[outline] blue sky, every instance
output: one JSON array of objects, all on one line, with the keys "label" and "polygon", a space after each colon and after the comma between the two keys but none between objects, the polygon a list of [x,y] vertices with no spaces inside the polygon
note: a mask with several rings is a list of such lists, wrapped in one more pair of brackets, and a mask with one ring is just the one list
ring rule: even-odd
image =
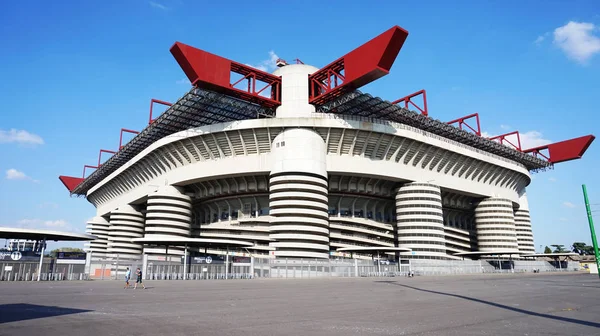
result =
[{"label": "blue sky", "polygon": [[[389,75],[362,89],[390,101],[421,89],[427,89],[430,116],[445,121],[479,111],[484,132],[493,135],[513,130],[521,131],[526,146],[600,132],[597,101],[600,96],[600,3],[594,0],[571,2],[558,1],[494,2],[456,1],[452,2],[412,1],[254,1],[244,4],[183,0],[144,0],[106,1],[68,2],[16,1],[4,3],[0,16],[0,39],[4,48],[0,56],[0,97],[3,105],[0,126],[0,225],[84,231],[85,221],[96,213],[93,207],[82,198],[71,198],[56,176],[81,174],[83,165],[96,163],[99,148],[117,149],[120,127],[141,130],[147,123],[150,98],[175,101],[190,88],[168,48],[177,40],[243,63],[272,68],[271,58],[300,59],[306,63],[321,67],[392,26],[397,24],[411,32]],[[600,231],[600,180],[596,169],[600,164],[600,143],[594,143],[582,160],[557,165],[553,171],[537,174],[528,190],[536,245],[570,244],[574,241],[591,242],[581,195],[581,183],[587,183]]]}]

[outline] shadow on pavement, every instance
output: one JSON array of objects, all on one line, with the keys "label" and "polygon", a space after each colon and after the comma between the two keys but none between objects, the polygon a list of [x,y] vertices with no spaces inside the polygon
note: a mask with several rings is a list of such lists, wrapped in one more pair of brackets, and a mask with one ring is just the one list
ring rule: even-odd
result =
[{"label": "shadow on pavement", "polygon": [[431,290],[424,289],[407,285],[400,284],[395,281],[374,281],[377,283],[383,283],[407,288],[419,291],[435,294],[448,296],[462,299],[475,302],[481,303],[500,308],[524,314],[556,320],[566,322],[578,324],[598,328],[600,328],[600,323],[591,322],[582,320],[557,316],[541,313],[531,311],[513,307],[497,303],[483,300],[462,295],[454,294]]},{"label": "shadow on pavement", "polygon": [[87,310],[49,306],[36,305],[21,303],[16,304],[6,304],[0,305],[0,324],[18,321],[57,316],[74,314],[88,312],[92,310]]}]

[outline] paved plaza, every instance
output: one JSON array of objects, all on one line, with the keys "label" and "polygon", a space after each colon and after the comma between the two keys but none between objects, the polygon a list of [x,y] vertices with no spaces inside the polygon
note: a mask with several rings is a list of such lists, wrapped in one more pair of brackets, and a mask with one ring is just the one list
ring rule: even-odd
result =
[{"label": "paved plaza", "polygon": [[491,274],[471,276],[372,278],[337,278],[294,280],[290,279],[266,279],[219,281],[148,281],[146,290],[124,290],[120,281],[63,282],[0,282],[0,335],[272,335],[547,335],[600,335],[600,281],[597,276],[586,274],[535,274],[523,275]]}]

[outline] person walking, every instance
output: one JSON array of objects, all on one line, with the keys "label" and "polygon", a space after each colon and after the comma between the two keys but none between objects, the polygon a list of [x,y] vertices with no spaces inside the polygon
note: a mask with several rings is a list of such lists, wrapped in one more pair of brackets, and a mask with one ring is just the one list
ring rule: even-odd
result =
[{"label": "person walking", "polygon": [[142,272],[139,267],[138,267],[136,271],[136,282],[134,286],[134,289],[137,289],[137,285],[140,284],[142,285],[143,289],[147,289],[146,288],[142,281]]},{"label": "person walking", "polygon": [[129,280],[130,282],[131,275],[131,271],[128,266],[126,271],[125,278],[125,285],[124,289],[128,289],[130,285]]}]

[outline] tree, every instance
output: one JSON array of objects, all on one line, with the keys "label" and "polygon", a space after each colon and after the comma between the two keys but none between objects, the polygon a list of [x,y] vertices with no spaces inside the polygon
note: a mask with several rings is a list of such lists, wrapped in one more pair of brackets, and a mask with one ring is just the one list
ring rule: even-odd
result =
[{"label": "tree", "polygon": [[60,248],[50,251],[50,256],[55,257],[57,256],[58,252],[86,252],[82,249],[78,248],[65,247]]},{"label": "tree", "polygon": [[593,246],[590,246],[582,242],[574,242],[572,246],[572,251],[581,255],[593,255],[594,251]]},{"label": "tree", "polygon": [[546,246],[545,245],[544,254],[548,254],[552,253],[552,249],[551,251],[550,247]]},{"label": "tree", "polygon": [[554,245],[550,245],[556,249],[552,252],[555,253],[561,253],[565,252],[564,245],[560,244],[552,244]]}]

